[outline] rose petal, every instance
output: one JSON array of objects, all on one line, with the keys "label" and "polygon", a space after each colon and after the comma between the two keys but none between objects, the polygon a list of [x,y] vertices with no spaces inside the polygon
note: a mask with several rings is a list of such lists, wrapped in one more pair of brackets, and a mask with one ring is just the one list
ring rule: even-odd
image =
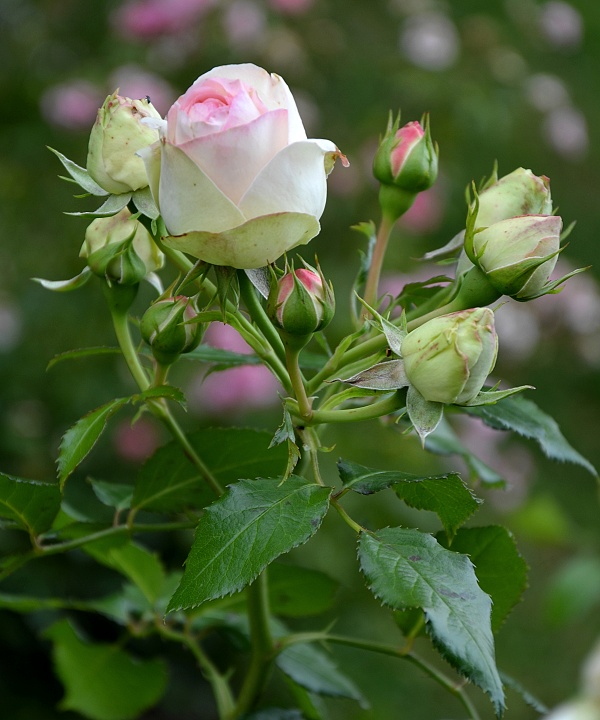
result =
[{"label": "rose petal", "polygon": [[326,181],[325,163],[328,155],[337,151],[336,145],[327,140],[308,140],[289,145],[276,155],[257,177],[239,203],[240,210],[249,218],[281,212],[293,212],[310,214],[317,218],[321,218],[325,205],[327,188]]},{"label": "rose petal", "polygon": [[242,224],[245,218],[237,207],[230,201],[204,172],[199,168],[179,149],[167,143],[163,143],[161,153],[161,165],[158,203],[165,225],[171,234],[178,235],[193,231],[206,231],[210,233],[217,233]]},{"label": "rose petal", "polygon": [[288,144],[302,140],[306,140],[307,136],[294,99],[285,81],[278,75],[269,73],[262,68],[250,63],[230,65],[216,67],[199,77],[192,87],[211,77],[240,80],[258,91],[260,98],[270,111],[280,108],[288,109]]},{"label": "rose petal", "polygon": [[237,227],[219,233],[203,232],[191,232],[175,237],[170,237],[163,239],[166,245],[213,264],[229,266],[241,269],[248,269],[262,267],[277,260],[283,253],[299,245],[308,243],[320,230],[319,222],[314,216],[300,213],[280,213],[254,218]]},{"label": "rose petal", "polygon": [[190,159],[204,171],[230,200],[237,204],[260,172],[287,144],[288,128],[288,112],[282,108],[267,113],[246,124],[235,126],[225,131],[197,138],[178,146]]}]

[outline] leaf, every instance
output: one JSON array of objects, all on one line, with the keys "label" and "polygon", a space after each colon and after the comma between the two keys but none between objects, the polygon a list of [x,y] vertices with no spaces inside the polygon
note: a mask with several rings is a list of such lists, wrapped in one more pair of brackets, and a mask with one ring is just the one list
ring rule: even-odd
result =
[{"label": "leaf", "polygon": [[426,437],[436,429],[443,417],[444,403],[428,401],[411,385],[408,390],[407,395],[407,409],[408,415],[424,446]]},{"label": "leaf", "polygon": [[242,720],[305,720],[301,710],[295,709],[269,708],[265,708],[249,715],[244,715]]},{"label": "leaf", "polygon": [[133,491],[133,487],[127,484],[107,482],[102,480],[90,479],[90,483],[97,497],[103,504],[115,508],[118,512],[130,508]]},{"label": "leaf", "polygon": [[74,424],[63,436],[61,441],[57,463],[60,488],[62,489],[66,480],[93,448],[103,431],[110,417],[130,401],[130,398],[117,398],[89,413]]},{"label": "leaf", "polygon": [[389,391],[399,389],[408,386],[409,382],[405,370],[403,360],[392,360],[377,364],[347,379],[340,381],[362,388],[384,391]]},{"label": "leaf", "polygon": [[93,720],[132,720],[159,701],[165,691],[167,682],[167,668],[161,660],[140,661],[133,658],[117,645],[89,643],[81,639],[67,620],[62,620],[50,627],[45,633],[53,642],[53,660],[55,669],[65,688],[65,695],[60,704],[61,710],[71,710]]},{"label": "leaf", "polygon": [[284,407],[282,424],[277,429],[269,446],[269,448],[285,443],[288,451],[288,460],[283,477],[286,479],[290,476],[301,457],[300,451],[295,441],[295,430],[291,416],[287,409]]},{"label": "leaf", "polygon": [[303,567],[274,562],[268,568],[269,604],[273,614],[286,617],[303,617],[321,614],[331,608],[334,603],[339,584],[334,580],[324,573]]},{"label": "leaf", "polygon": [[71,177],[87,192],[97,196],[107,196],[110,194],[99,186],[89,175],[87,170],[79,166],[55,149],[48,147],[49,150],[57,156]]},{"label": "leaf", "polygon": [[118,213],[127,206],[132,196],[130,192],[126,193],[118,194],[111,194],[108,197],[100,207],[95,210],[90,211],[70,212],[64,213],[70,216],[90,216],[105,217],[114,215]]},{"label": "leaf", "polygon": [[0,474],[0,517],[16,522],[17,526],[25,530],[33,537],[49,529],[60,508],[61,500],[61,494],[58,485],[32,480],[27,480],[3,474]]},{"label": "leaf", "polygon": [[469,414],[479,417],[492,428],[504,430],[511,430],[524,437],[535,440],[547,457],[557,460],[574,463],[583,467],[596,477],[598,475],[593,465],[575,450],[567,441],[562,434],[556,421],[544,412],[533,401],[520,397],[511,397],[497,403],[496,405],[464,409]]},{"label": "leaf", "polygon": [[67,280],[54,281],[41,278],[32,278],[33,281],[41,285],[46,289],[58,292],[67,292],[78,289],[87,283],[91,276],[91,270],[86,266],[79,275]]},{"label": "leaf", "polygon": [[479,587],[471,561],[465,556],[448,550],[439,545],[432,536],[413,529],[387,528],[374,533],[361,533],[359,541],[359,556],[361,568],[374,595],[394,609],[421,607],[425,613],[428,631],[434,644],[443,656],[461,673],[489,694],[498,716],[503,715],[504,695],[494,658],[494,645],[490,622],[491,600]]},{"label": "leaf", "polygon": [[500,676],[503,682],[506,686],[519,694],[525,702],[527,704],[539,713],[546,715],[551,711],[536,697],[522,686],[517,680],[503,672],[500,672]]},{"label": "leaf", "polygon": [[178,388],[168,385],[160,385],[148,389],[131,397],[131,401],[138,403],[157,398],[164,398],[172,400],[176,402],[185,408],[186,404],[186,399],[184,393]]},{"label": "leaf", "polygon": [[507,484],[499,474],[470,452],[461,442],[449,422],[443,419],[434,432],[426,438],[425,448],[431,452],[441,455],[459,455],[468,467],[472,479],[478,479],[482,482],[492,487],[503,487]]},{"label": "leaf", "polygon": [[169,611],[195,607],[208,600],[234,593],[252,582],[266,566],[276,558],[308,540],[318,529],[328,508],[331,489],[307,482],[301,478],[292,476],[282,485],[275,479],[242,480],[229,488],[228,492],[206,509],[198,524],[193,545],[187,560],[183,578],[169,605]]},{"label": "leaf", "polygon": [[198,347],[181,357],[201,362],[217,364],[220,369],[224,369],[246,365],[259,365],[262,361],[255,354],[244,354],[213,347],[206,344],[200,344]]},{"label": "leaf", "polygon": [[336,666],[324,652],[310,644],[300,643],[289,646],[276,657],[276,666],[299,685],[309,691],[320,695],[350,698],[360,703],[362,707],[367,707],[367,703],[360,691],[353,682],[338,670]]},{"label": "leaf", "polygon": [[[451,550],[468,555],[475,566],[475,572],[481,589],[491,597],[493,602],[491,619],[493,632],[497,632],[514,607],[519,601],[527,586],[527,565],[517,548],[513,536],[506,528],[499,526],[488,526],[484,527],[461,528],[452,541]],[[445,538],[437,538],[442,545],[447,546]]]},{"label": "leaf", "polygon": [[48,370],[55,365],[65,360],[71,360],[101,355],[110,355],[121,354],[120,348],[114,347],[99,346],[77,349],[64,352],[54,356],[48,364],[46,369]]},{"label": "leaf", "polygon": [[[188,436],[192,446],[218,481],[224,485],[235,482],[241,478],[280,475],[287,462],[287,449],[281,446],[269,449],[270,436],[268,432],[236,428],[208,428]],[[186,457],[177,443],[173,441],[159,449],[143,466],[137,478],[132,505],[136,512],[142,509],[160,512],[174,512],[189,508],[202,508],[214,500],[214,495],[200,475],[196,466]]]}]

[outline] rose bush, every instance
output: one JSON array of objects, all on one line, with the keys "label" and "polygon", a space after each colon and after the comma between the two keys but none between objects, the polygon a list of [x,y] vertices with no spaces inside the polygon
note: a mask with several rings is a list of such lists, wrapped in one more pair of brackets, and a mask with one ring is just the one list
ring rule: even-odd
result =
[{"label": "rose bush", "polygon": [[160,141],[139,152],[145,162],[152,192],[169,234],[165,244],[213,264],[255,269],[274,261],[287,250],[306,243],[318,233],[326,198],[326,178],[340,152],[331,141],[308,139],[292,95],[283,79],[251,64],[217,67],[201,76],[171,107],[162,128]]}]

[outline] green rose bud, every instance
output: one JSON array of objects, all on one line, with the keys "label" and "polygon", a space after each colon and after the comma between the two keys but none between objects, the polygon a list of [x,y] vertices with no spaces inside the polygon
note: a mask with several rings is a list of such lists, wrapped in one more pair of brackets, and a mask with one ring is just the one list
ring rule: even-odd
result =
[{"label": "green rose bud", "polygon": [[465,244],[465,249],[470,259],[485,275],[490,284],[500,293],[519,299],[537,296],[546,284],[556,264],[559,251],[562,222],[561,217],[550,215],[524,215],[497,222],[467,238]]},{"label": "green rose bud", "polygon": [[149,186],[144,161],[135,153],[159,140],[158,130],[143,123],[144,118],[161,119],[159,114],[147,99],[135,100],[120,96],[116,92],[108,97],[99,111],[89,139],[87,162],[87,169],[93,180],[105,190],[113,194],[119,194],[137,190]]},{"label": "green rose bud", "polygon": [[411,385],[428,401],[450,404],[465,404],[474,399],[482,388],[487,377],[494,367],[497,355],[498,343],[494,325],[494,313],[488,308],[474,308],[446,315],[430,320],[406,335],[402,342],[401,350],[406,375]]},{"label": "green rose bud", "polygon": [[281,279],[272,283],[267,305],[267,313],[275,325],[289,335],[303,337],[309,336],[325,327],[332,319],[335,309],[335,301],[332,287],[325,280],[320,270],[303,268],[286,273]]},{"label": "green rose bud", "polygon": [[399,116],[393,124],[390,116],[387,129],[374,158],[373,169],[374,176],[381,184],[379,199],[383,212],[391,218],[396,219],[409,209],[418,193],[430,188],[436,180],[438,169],[438,158],[437,149],[431,139],[429,123],[426,119],[424,128],[418,121],[410,122],[399,129]]},{"label": "green rose bud", "polygon": [[523,215],[548,215],[552,213],[552,204],[549,179],[544,176],[539,177],[535,175],[529,169],[519,168],[518,169],[494,182],[481,192],[479,196],[479,207],[475,223],[475,229],[489,226],[497,222],[510,218]]},{"label": "green rose bud", "polygon": [[159,300],[149,307],[143,316],[140,325],[141,336],[151,348],[153,355],[161,364],[166,365],[173,363],[179,355],[193,350],[200,342],[204,329],[202,324],[190,322],[196,317],[198,313],[191,298],[184,296],[179,296]]},{"label": "green rose bud", "polygon": [[164,260],[163,255],[144,226],[125,208],[113,216],[95,219],[87,228],[84,241],[79,256],[85,258],[90,269],[97,275],[120,284],[129,285],[138,283],[149,273],[162,267]]}]

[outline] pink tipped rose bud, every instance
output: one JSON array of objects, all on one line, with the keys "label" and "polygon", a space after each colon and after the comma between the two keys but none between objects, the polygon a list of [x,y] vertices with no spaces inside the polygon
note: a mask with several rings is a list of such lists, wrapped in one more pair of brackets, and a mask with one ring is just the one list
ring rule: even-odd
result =
[{"label": "pink tipped rose bud", "polygon": [[158,130],[143,123],[142,119],[149,118],[161,120],[160,115],[147,99],[134,100],[119,96],[116,91],[108,97],[99,111],[89,139],[87,162],[87,169],[93,180],[105,190],[113,194],[120,194],[148,187],[148,182],[144,161],[135,153],[157,141],[159,137]]},{"label": "pink tipped rose bud", "polygon": [[464,404],[475,398],[482,388],[496,361],[498,342],[494,324],[494,313],[488,308],[474,308],[446,315],[430,320],[406,335],[401,348],[407,379],[426,400],[450,404]]},{"label": "pink tipped rose bud", "polygon": [[80,257],[85,258],[89,267],[96,275],[124,285],[138,284],[147,274],[161,268],[164,262],[164,256],[155,243],[146,228],[125,208],[113,216],[97,218],[88,227],[85,233],[85,239],[80,251]]},{"label": "pink tipped rose bud", "polygon": [[151,347],[153,355],[161,364],[166,365],[173,363],[179,355],[193,350],[200,342],[204,329],[202,324],[192,322],[198,314],[192,299],[186,296],[178,296],[173,298],[161,299],[150,306],[143,316],[140,325],[140,331],[145,342]]},{"label": "pink tipped rose bud", "polygon": [[301,268],[294,271],[286,273],[282,278],[272,284],[267,306],[267,311],[273,323],[288,334],[294,336],[308,336],[322,329],[330,322],[335,310],[335,301],[332,287],[325,280],[320,270]]}]

